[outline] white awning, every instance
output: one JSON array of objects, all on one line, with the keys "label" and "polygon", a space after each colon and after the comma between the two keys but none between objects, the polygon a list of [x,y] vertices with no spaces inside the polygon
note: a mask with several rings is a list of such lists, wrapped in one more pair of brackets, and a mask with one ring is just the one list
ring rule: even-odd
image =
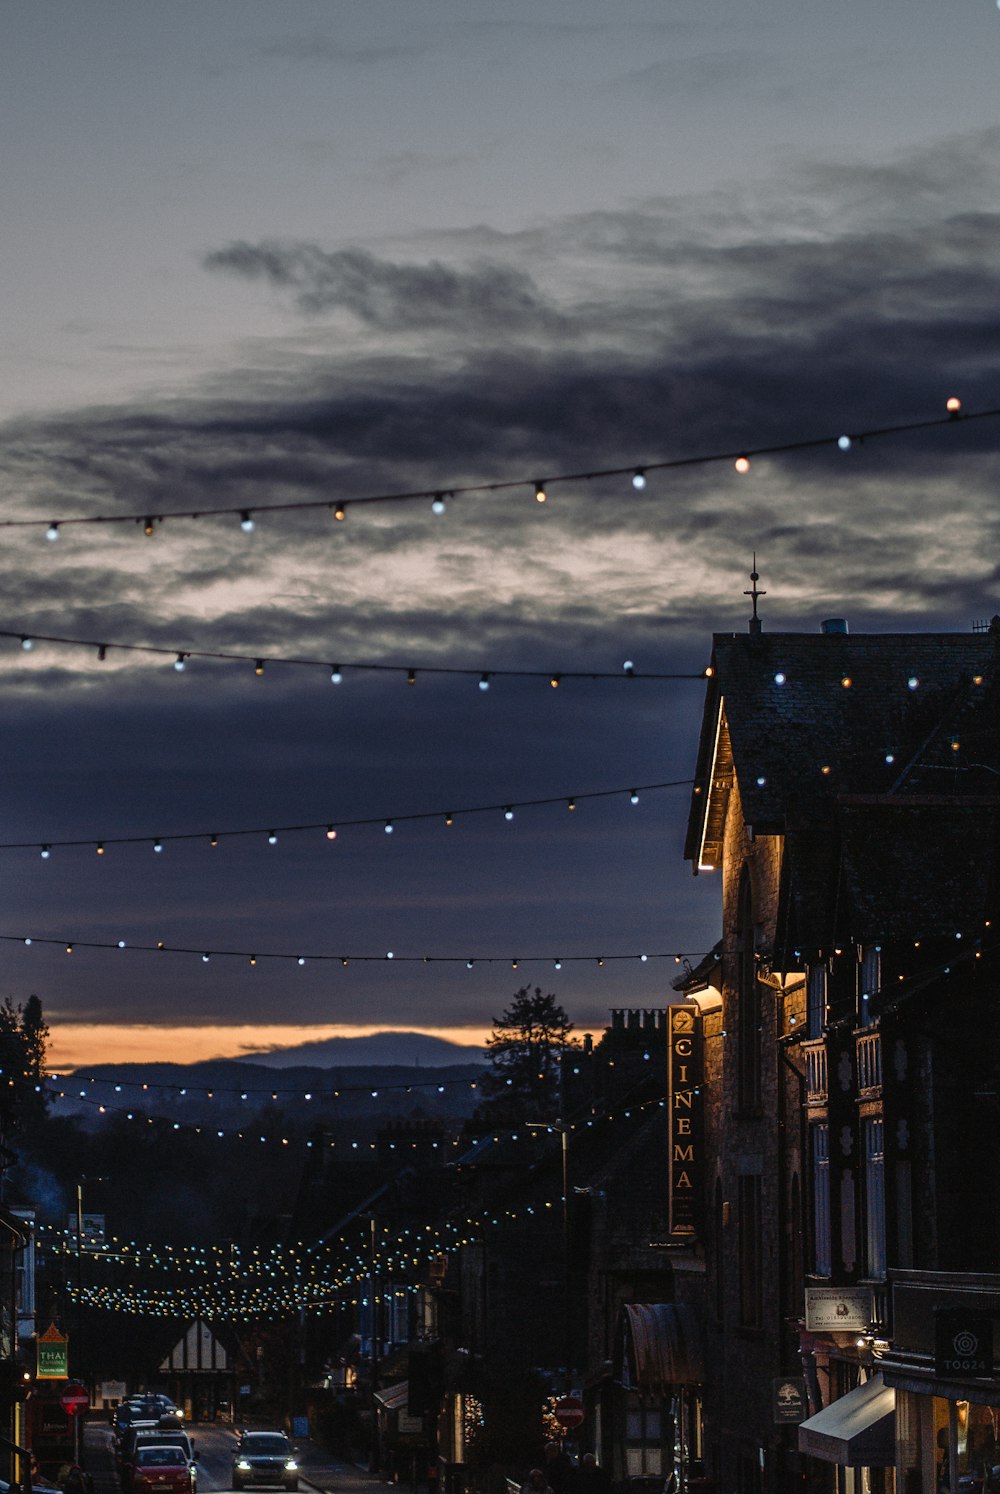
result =
[{"label": "white awning", "polygon": [[877,1374],[799,1425],[799,1452],[846,1467],[890,1467],[895,1462],[895,1390],[885,1386],[881,1374]]}]

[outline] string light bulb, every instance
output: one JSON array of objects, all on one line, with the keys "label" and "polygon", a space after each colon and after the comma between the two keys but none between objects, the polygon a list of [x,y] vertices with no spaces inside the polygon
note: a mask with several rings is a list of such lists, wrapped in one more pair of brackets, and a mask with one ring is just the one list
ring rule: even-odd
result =
[{"label": "string light bulb", "polygon": [[255,660],[254,672],[256,676],[259,677],[263,675],[265,668],[264,660],[260,658]]},{"label": "string light bulb", "polygon": [[483,673],[480,678],[479,683],[479,689],[484,692],[489,690],[490,686],[490,677],[488,673]]},{"label": "string light bulb", "polygon": [[630,802],[633,806],[639,803],[639,793],[634,789],[632,789],[629,794]]},{"label": "string light bulb", "polygon": [[446,502],[444,493],[439,492],[434,495],[431,505],[432,512],[437,515],[441,515],[445,513],[446,509]]},{"label": "string light bulb", "polygon": [[51,849],[49,845],[42,845],[40,853],[42,859],[49,859],[51,855]]},{"label": "string light bulb", "polygon": [[22,650],[26,651],[31,651],[34,645],[31,637],[25,635],[21,637],[20,642]]},{"label": "string light bulb", "polygon": [[647,480],[643,469],[637,468],[633,474],[631,480],[633,488],[638,491],[644,490],[647,485]]},{"label": "string light bulb", "polygon": [[837,447],[843,452],[848,451],[852,445],[852,439],[848,434],[843,434],[837,438]]},{"label": "string light bulb", "polygon": [[957,417],[960,413],[962,406],[961,399],[955,396],[947,398],[946,405],[946,410],[951,417]]},{"label": "string light bulb", "polygon": [[255,523],[249,510],[241,512],[240,527],[244,533],[251,533],[255,528]]},{"label": "string light bulb", "polygon": [[144,524],[144,535],[147,537],[152,537],[155,529],[153,517],[147,517]]},{"label": "string light bulb", "polygon": [[504,817],[507,822],[512,821],[514,817],[514,810],[510,805],[504,808]]},{"label": "string light bulb", "polygon": [[540,480],[535,481],[535,491],[534,495],[537,503],[544,504],[547,500],[547,494],[544,483]]},{"label": "string light bulb", "polygon": [[339,664],[335,664],[331,666],[330,680],[334,684],[339,685],[343,679],[343,675]]},{"label": "string light bulb", "polygon": [[333,510],[335,520],[342,523],[346,517],[346,506],[343,504],[337,504]]},{"label": "string light bulb", "polygon": [[174,669],[178,672],[183,672],[186,667],[186,656],[182,653],[178,653],[174,663]]},{"label": "string light bulb", "polygon": [[51,542],[57,542],[60,536],[60,524],[56,521],[52,521],[46,531],[46,539]]},{"label": "string light bulb", "polygon": [[553,674],[550,678],[549,682],[551,689],[556,689],[559,687],[561,680],[561,676],[558,674]]},{"label": "string light bulb", "polygon": [[327,839],[331,841],[337,839],[337,829],[332,825],[328,825],[325,833]]},{"label": "string light bulb", "polygon": [[411,686],[415,685],[416,681],[416,671],[412,668],[407,671],[407,684]]},{"label": "string light bulb", "polygon": [[734,466],[737,473],[744,474],[750,470],[750,461],[748,457],[744,455],[740,455],[734,462]]}]

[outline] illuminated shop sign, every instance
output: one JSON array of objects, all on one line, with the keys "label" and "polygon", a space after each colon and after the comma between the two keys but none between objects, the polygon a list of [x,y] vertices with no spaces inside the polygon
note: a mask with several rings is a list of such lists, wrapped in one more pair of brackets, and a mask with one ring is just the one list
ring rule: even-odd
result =
[{"label": "illuminated shop sign", "polygon": [[697,1233],[697,1204],[701,1183],[701,1160],[700,1095],[697,1091],[700,1081],[701,1055],[699,1016],[697,1004],[684,1004],[669,1007],[668,1088],[670,1111],[669,1224],[671,1237],[694,1237]]}]

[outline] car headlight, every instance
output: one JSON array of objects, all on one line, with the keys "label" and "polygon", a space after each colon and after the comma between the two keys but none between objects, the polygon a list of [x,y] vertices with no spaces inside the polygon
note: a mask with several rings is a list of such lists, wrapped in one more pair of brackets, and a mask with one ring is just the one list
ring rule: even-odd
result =
[{"label": "car headlight", "polygon": [[238,1459],[236,1466],[241,1471],[249,1471],[252,1465],[247,1459]]},{"label": "car headlight", "polygon": [[298,1470],[298,1465],[295,1459],[289,1459],[284,1463],[285,1470],[289,1472]]}]

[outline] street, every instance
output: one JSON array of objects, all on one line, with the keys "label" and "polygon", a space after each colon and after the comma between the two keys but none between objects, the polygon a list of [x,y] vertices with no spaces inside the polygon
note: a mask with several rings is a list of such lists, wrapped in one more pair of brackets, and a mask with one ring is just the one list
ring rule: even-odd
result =
[{"label": "street", "polygon": [[[303,1490],[311,1489],[326,1494],[373,1494],[386,1488],[385,1482],[353,1464],[338,1461],[307,1439],[293,1439],[301,1470],[300,1483]],[[235,1443],[234,1430],[226,1426],[194,1423],[188,1428],[198,1461],[198,1494],[228,1494],[232,1489],[232,1453]],[[89,1422],[84,1429],[85,1465],[94,1477],[94,1494],[120,1494],[115,1471],[110,1427],[105,1422]]]}]

